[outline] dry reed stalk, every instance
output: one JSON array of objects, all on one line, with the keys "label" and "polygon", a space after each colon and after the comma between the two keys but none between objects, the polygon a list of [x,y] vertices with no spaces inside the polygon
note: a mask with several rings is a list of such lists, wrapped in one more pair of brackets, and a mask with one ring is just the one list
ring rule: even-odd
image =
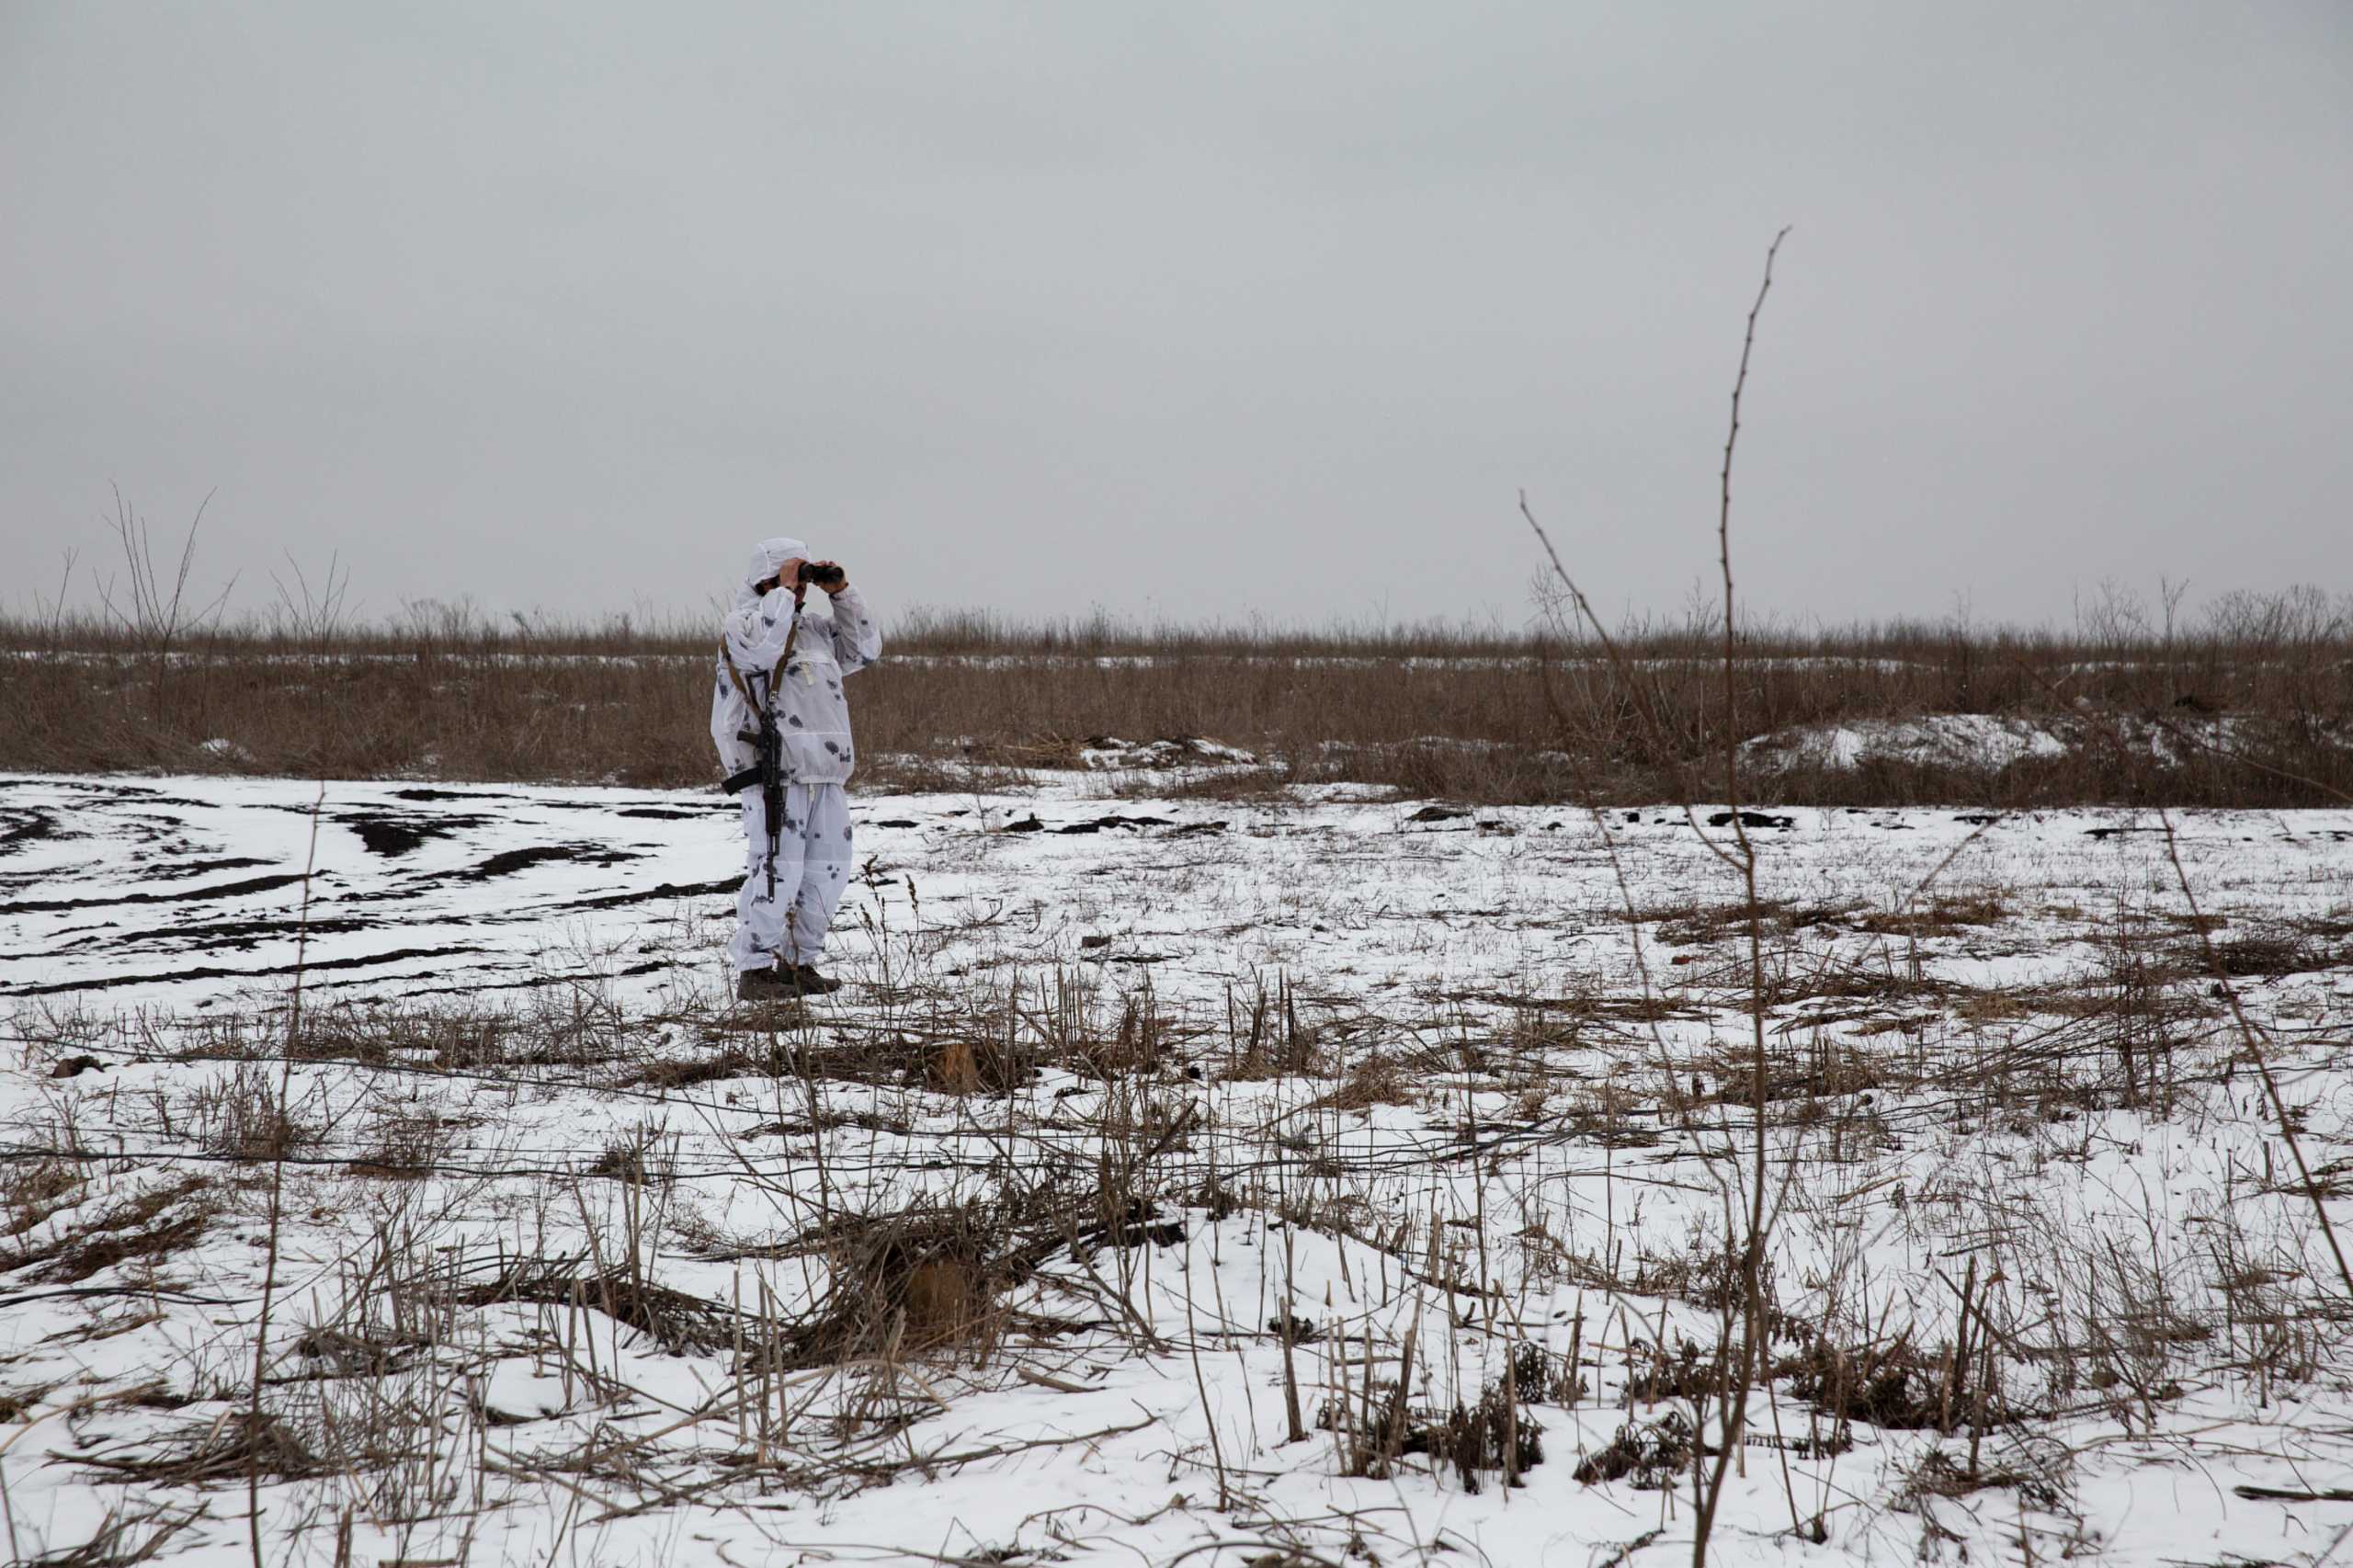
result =
[{"label": "dry reed stalk", "polygon": [[[264,1276],[256,1325],[247,1421],[256,1434],[263,1426],[262,1397],[266,1380],[267,1345],[277,1279],[285,1162],[290,1140],[276,1138],[268,1198]],[[282,1058],[275,1096],[277,1120],[283,1125],[294,1057],[290,1042],[299,1036],[309,908],[325,785],[320,784],[311,813],[308,857],[303,876],[297,956],[290,1006],[289,1048]],[[260,1445],[249,1444],[246,1474],[248,1510],[248,1542],[253,1568],[265,1568],[258,1498]]]}]

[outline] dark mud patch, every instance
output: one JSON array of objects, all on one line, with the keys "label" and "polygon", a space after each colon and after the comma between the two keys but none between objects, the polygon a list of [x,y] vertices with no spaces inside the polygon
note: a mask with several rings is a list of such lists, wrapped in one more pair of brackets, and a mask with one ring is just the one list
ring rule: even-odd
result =
[{"label": "dark mud patch", "polygon": [[564,911],[607,909],[667,899],[726,896],[732,898],[740,891],[744,878],[737,876],[707,882],[690,884],[661,883],[652,888],[597,896],[554,906]]},{"label": "dark mud patch", "polygon": [[58,820],[54,813],[36,808],[0,809],[0,855],[15,854],[30,843],[63,836]]},{"label": "dark mud patch", "polygon": [[192,877],[238,869],[244,869],[274,864],[269,860],[247,856],[177,863],[160,864],[142,870],[142,875],[152,880],[183,881]]},{"label": "dark mud patch", "polygon": [[459,828],[478,826],[488,820],[478,816],[453,816],[381,815],[361,812],[340,813],[334,819],[358,835],[369,852],[383,858],[397,858],[412,852],[429,841],[451,836]]},{"label": "dark mud patch", "polygon": [[420,888],[432,889],[440,883],[443,874],[436,872],[417,872],[399,885],[361,892],[346,892],[337,893],[330,900],[321,900],[341,905],[362,904],[379,903],[406,903],[417,898]]},{"label": "dark mud patch", "polygon": [[77,909],[137,904],[212,901],[266,892],[302,882],[305,877],[299,872],[250,879],[243,881],[192,889],[173,892],[141,892],[95,898],[54,900],[28,900],[0,903],[0,915],[60,912]]},{"label": "dark mud patch", "polygon": [[112,975],[81,981],[13,987],[0,986],[0,995],[27,996],[102,990],[130,985],[171,983],[199,980],[241,980],[260,979],[302,972],[346,971],[421,959],[472,955],[484,950],[472,946],[423,949],[404,949],[382,953],[335,959],[312,959],[305,962],[238,970],[207,966],[165,972]]},{"label": "dark mud patch", "polygon": [[392,791],[392,798],[415,801],[472,801],[491,799],[517,800],[529,798],[510,792],[490,791],[460,791],[426,788],[412,788]]},{"label": "dark mud patch", "polygon": [[[441,995],[474,995],[495,991],[519,991],[595,983],[607,980],[641,977],[671,969],[690,967],[672,960],[651,960],[614,971],[534,975],[528,979],[505,982],[470,981],[466,983],[444,986],[405,988],[402,994],[404,1000]],[[371,984],[370,981],[338,983],[344,985]]]},{"label": "dark mud patch", "polygon": [[605,867],[642,858],[638,854],[598,846],[556,845],[533,846],[498,853],[460,875],[465,880],[479,881],[514,874],[543,863],[568,862]]},{"label": "dark mud patch", "polygon": [[344,819],[344,824],[356,832],[369,853],[390,858],[404,855],[422,846],[427,839],[442,835],[422,825],[375,819]]},{"label": "dark mud patch", "polygon": [[1071,823],[1053,830],[1062,835],[1089,835],[1110,829],[1135,832],[1147,827],[1174,825],[1172,820],[1145,814],[1120,815],[1113,814],[1092,820]]},{"label": "dark mud patch", "polygon": [[733,802],[725,802],[704,810],[686,810],[670,808],[644,807],[625,808],[612,813],[620,817],[643,820],[674,821],[699,820],[723,811],[732,812],[737,809]]},{"label": "dark mud patch", "polygon": [[341,935],[374,928],[379,922],[355,917],[264,920],[169,926],[119,935],[111,939],[111,946],[170,945],[180,950],[252,950],[263,941]]},{"label": "dark mud patch", "polygon": [[1199,822],[1175,828],[1162,836],[1172,838],[1205,836],[1222,834],[1228,826],[1227,821],[1222,820]]}]

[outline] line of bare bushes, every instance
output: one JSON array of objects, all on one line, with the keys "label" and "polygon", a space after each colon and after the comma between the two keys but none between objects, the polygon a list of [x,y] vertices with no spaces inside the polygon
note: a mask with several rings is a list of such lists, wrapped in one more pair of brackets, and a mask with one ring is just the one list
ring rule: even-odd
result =
[{"label": "line of bare bushes", "polygon": [[[1022,770],[1074,766],[1087,740],[1211,736],[1260,760],[1192,787],[1239,793],[1286,781],[1358,781],[1419,796],[1515,803],[1576,801],[1590,787],[1622,799],[1713,798],[1725,745],[1819,726],[1959,714],[2075,723],[2071,744],[2005,763],[1764,756],[1746,792],[1792,805],[1967,803],[1999,808],[2109,802],[2261,806],[2336,802],[2353,793],[2353,598],[2313,588],[2222,596],[2192,614],[2171,585],[2152,604],[2108,586],[2063,629],[1897,621],[1825,630],[1744,618],[1732,642],[1734,682],[1724,682],[1720,608],[1629,623],[1612,634],[1620,657],[1543,589],[1529,628],[1146,626],[1105,617],[1019,622],[976,611],[914,610],[886,633],[886,658],[854,688],[869,788],[967,787],[972,766]],[[706,727],[710,629],[687,620],[566,623],[426,600],[369,623],[347,615],[336,569],[283,579],[270,612],[235,620],[183,608],[192,529],[175,567],[153,560],[142,523],[122,546],[140,593],[108,595],[102,614],[67,615],[58,599],[0,620],[0,768],[28,771],[242,771],[283,775],[700,786],[715,775]]]}]

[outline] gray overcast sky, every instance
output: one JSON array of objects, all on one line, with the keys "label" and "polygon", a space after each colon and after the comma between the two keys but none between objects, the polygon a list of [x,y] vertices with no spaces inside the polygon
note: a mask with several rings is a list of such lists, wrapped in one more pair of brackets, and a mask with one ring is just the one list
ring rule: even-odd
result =
[{"label": "gray overcast sky", "polygon": [[1763,328],[1736,491],[1736,550],[1753,607],[1792,614],[2063,618],[2077,585],[2189,577],[2193,591],[2353,582],[2353,6],[2343,0],[2016,5],[1430,4],[620,5],[0,4],[0,576],[16,608],[74,545],[102,563],[110,480],[172,529],[216,486],[201,579],[244,569],[241,603],[262,604],[281,549],[313,565],[339,549],[368,613],[426,596],[569,613],[701,608],[764,533],[798,532],[848,562],[887,614],[916,603],[1213,618],[1527,619],[1533,552],[1513,507],[1523,485],[1601,604],[1673,609],[1711,562],[1715,461],[1742,316],[1774,227],[1795,223]]}]

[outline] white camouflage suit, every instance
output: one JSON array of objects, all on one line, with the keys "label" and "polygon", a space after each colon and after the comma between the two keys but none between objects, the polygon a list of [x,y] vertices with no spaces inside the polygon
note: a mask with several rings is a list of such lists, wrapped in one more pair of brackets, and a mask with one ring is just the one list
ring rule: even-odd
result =
[{"label": "white camouflage suit", "polygon": [[[767,817],[757,784],[742,792],[742,822],[747,843],[746,876],[738,898],[738,924],[728,950],[737,971],[763,969],[778,961],[813,965],[852,871],[852,835],[844,789],[855,765],[843,681],[881,656],[880,628],[854,585],[832,597],[831,618],[802,609],[796,636],[794,595],[788,585],[762,596],[756,585],[775,575],[783,562],[810,554],[797,539],[763,540],[755,552],[722,628],[722,656],[717,663],[710,729],[722,766],[731,776],[756,764],[756,749],[739,735],[757,726],[728,663],[758,699],[767,701],[779,719],[785,779],[784,817],[775,860],[775,893],[769,896]],[[828,596],[813,587],[806,599],[822,603]]]}]

